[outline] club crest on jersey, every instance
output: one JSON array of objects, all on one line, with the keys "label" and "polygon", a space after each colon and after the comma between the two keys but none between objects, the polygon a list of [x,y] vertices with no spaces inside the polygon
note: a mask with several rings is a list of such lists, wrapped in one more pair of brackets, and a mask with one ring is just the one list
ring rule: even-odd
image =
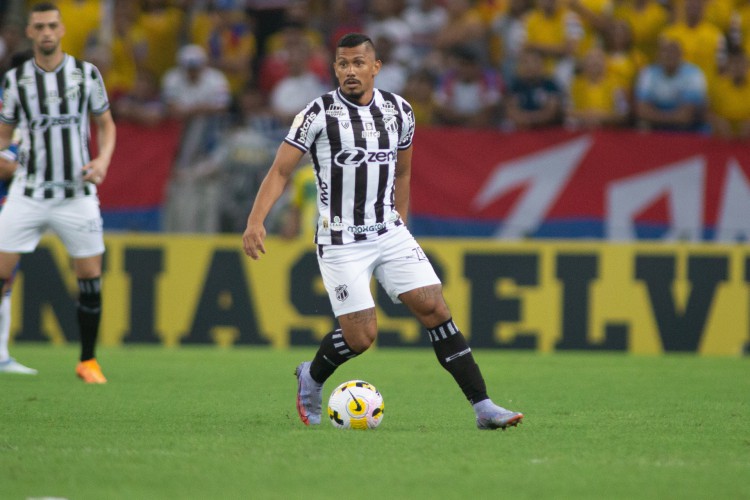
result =
[{"label": "club crest on jersey", "polygon": [[363,122],[364,128],[361,135],[363,139],[376,139],[380,137],[380,131],[376,130],[374,123],[370,122]]},{"label": "club crest on jersey", "polygon": [[335,288],[336,299],[340,302],[344,302],[349,296],[349,293],[346,285],[340,285],[336,287]]},{"label": "club crest on jersey", "polygon": [[65,95],[66,99],[70,99],[72,100],[79,99],[80,97],[80,86],[76,85],[77,86],[71,86],[66,89]]},{"label": "club crest on jersey", "polygon": [[344,117],[347,114],[343,105],[338,103],[332,103],[327,109],[325,113],[329,116],[336,118]]},{"label": "club crest on jersey", "polygon": [[397,111],[393,103],[387,101],[380,105],[381,112],[385,115],[393,115],[397,114]]},{"label": "club crest on jersey", "polygon": [[384,123],[386,130],[390,133],[398,133],[398,123],[396,117],[392,115],[384,116]]}]

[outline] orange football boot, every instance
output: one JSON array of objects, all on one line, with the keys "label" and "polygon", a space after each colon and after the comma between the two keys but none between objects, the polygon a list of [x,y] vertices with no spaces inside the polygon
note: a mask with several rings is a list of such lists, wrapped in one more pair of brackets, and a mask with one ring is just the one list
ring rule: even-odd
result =
[{"label": "orange football boot", "polygon": [[76,375],[86,383],[93,384],[103,384],[107,382],[96,359],[92,359],[80,362],[79,362],[76,368]]}]

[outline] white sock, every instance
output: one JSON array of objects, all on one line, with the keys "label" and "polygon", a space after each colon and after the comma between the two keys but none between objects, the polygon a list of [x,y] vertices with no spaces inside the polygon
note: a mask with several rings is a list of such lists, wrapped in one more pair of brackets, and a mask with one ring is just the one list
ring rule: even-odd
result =
[{"label": "white sock", "polygon": [[0,362],[6,361],[9,357],[8,345],[10,332],[11,314],[11,305],[10,294],[3,294],[3,295],[0,301]]}]

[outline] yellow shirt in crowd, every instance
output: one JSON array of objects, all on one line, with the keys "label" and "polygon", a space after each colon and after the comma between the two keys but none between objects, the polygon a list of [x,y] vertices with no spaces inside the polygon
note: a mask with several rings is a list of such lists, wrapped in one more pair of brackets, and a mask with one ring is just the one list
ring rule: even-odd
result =
[{"label": "yellow shirt in crowd", "polygon": [[571,108],[578,111],[597,111],[607,113],[614,113],[620,110],[622,103],[623,96],[622,89],[617,78],[613,75],[608,75],[598,82],[593,82],[581,75],[576,75],[571,82],[570,93]]},{"label": "yellow shirt in crowd", "polygon": [[645,8],[641,10],[636,9],[632,1],[626,0],[617,6],[614,11],[614,18],[626,21],[630,26],[633,37],[633,42],[636,48],[643,52],[649,60],[653,60],[656,53],[657,42],[659,34],[668,22],[668,13],[659,3],[654,0],[649,1]]},{"label": "yellow shirt in crowd", "polygon": [[735,131],[739,123],[745,121],[750,120],[750,72],[749,72],[743,85],[739,86],[735,86],[730,77],[722,75],[716,77],[709,88],[709,104],[712,111],[718,115],[730,121]]},{"label": "yellow shirt in crowd", "polygon": [[679,43],[682,48],[683,59],[698,66],[703,70],[708,83],[716,76],[720,58],[725,57],[726,47],[726,41],[724,35],[719,28],[708,22],[704,21],[693,27],[689,27],[683,22],[674,23],[663,30],[663,36]]}]

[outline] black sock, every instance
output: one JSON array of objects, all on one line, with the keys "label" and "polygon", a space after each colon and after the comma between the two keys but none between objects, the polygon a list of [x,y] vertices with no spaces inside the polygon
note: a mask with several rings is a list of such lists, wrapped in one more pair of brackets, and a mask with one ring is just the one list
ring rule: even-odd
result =
[{"label": "black sock", "polygon": [[101,282],[100,278],[94,278],[92,279],[79,279],[79,300],[77,306],[77,312],[80,332],[81,350],[80,360],[85,361],[95,358],[95,349],[98,335],[101,312]]},{"label": "black sock", "polygon": [[325,336],[322,340],[319,348],[310,366],[310,372],[311,376],[316,382],[323,383],[329,378],[340,365],[357,356],[359,353],[354,352],[346,342],[341,329],[336,329]]},{"label": "black sock", "polygon": [[454,378],[470,403],[474,404],[488,398],[485,382],[478,366],[475,362],[470,348],[463,335],[451,319],[442,324],[427,330],[435,352],[439,362]]}]

